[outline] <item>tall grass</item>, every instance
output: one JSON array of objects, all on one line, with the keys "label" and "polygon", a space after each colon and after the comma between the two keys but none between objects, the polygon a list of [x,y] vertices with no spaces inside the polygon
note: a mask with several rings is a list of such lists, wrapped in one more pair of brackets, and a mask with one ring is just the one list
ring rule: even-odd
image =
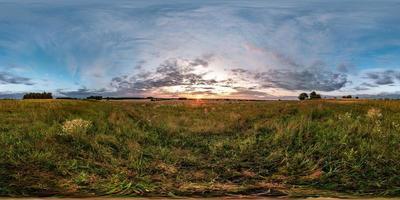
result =
[{"label": "tall grass", "polygon": [[[80,101],[58,100],[32,100],[16,101],[8,100],[0,102],[0,195],[45,195],[143,195],[204,194],[221,191],[236,193],[251,188],[276,188],[286,192],[295,186],[359,194],[400,195],[400,101],[362,101],[341,103],[333,101],[280,102],[209,102],[185,101],[172,103],[164,102]],[[87,125],[77,128],[70,123],[75,120]]]}]

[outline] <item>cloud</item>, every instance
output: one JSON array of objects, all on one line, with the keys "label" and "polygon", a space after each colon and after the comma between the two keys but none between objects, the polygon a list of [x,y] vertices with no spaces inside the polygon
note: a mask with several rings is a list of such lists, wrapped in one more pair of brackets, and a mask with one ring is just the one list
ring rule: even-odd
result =
[{"label": "cloud", "polygon": [[0,92],[0,99],[21,99],[25,93],[19,92]]},{"label": "cloud", "polygon": [[259,91],[251,89],[239,87],[235,88],[236,91],[231,93],[230,94],[229,96],[236,98],[241,98],[248,99],[249,97],[253,99],[277,99],[280,97],[277,97],[266,92]]},{"label": "cloud", "polygon": [[314,67],[311,67],[299,70],[293,69],[276,69],[270,70],[263,72],[255,72],[243,69],[232,69],[233,74],[244,79],[253,78],[254,81],[259,84],[261,88],[275,88],[289,90],[303,90],[307,91],[309,90],[328,91],[333,91],[338,90],[344,87],[348,81],[347,79],[347,75],[344,73],[335,72]]},{"label": "cloud", "polygon": [[370,72],[366,73],[366,78],[370,79],[371,80],[377,85],[387,85],[394,84],[396,79],[400,80],[400,73],[399,71],[391,70],[384,70],[386,71],[382,71]]},{"label": "cloud", "polygon": [[108,93],[106,89],[96,89],[96,90],[84,88],[79,88],[81,89],[73,90],[67,90],[59,89],[58,88],[57,93],[62,95],[63,96],[70,97],[85,98],[89,96],[100,96],[104,95]]},{"label": "cloud", "polygon": [[265,74],[260,78],[276,87],[290,90],[307,90],[330,91],[334,91],[343,88],[347,82],[347,78],[346,74],[341,73],[337,73],[325,70],[317,69],[305,69],[301,70],[271,70],[266,74]]},{"label": "cloud", "polygon": [[290,91],[303,90],[333,91],[338,90],[344,87],[348,81],[346,74],[322,69],[323,63],[318,62],[305,69],[273,69],[259,72],[241,68],[235,68],[224,72],[227,76],[217,79],[210,75],[215,74],[215,70],[208,67],[210,63],[211,58],[206,59],[202,58],[187,59],[177,58],[172,58],[164,61],[154,71],[142,71],[134,75],[121,75],[112,79],[110,85],[119,93],[134,95],[149,95],[156,94],[177,96],[178,95],[204,95],[225,96],[242,98],[246,95],[252,98],[259,98],[270,99],[276,97],[265,90],[274,91],[270,89],[282,89]]},{"label": "cloud", "polygon": [[370,89],[376,87],[378,87],[378,85],[365,82],[364,82],[358,86],[354,87],[353,89],[357,91],[369,90]]},{"label": "cloud", "polygon": [[349,63],[341,63],[336,67],[338,68],[336,68],[338,72],[345,73],[347,73],[354,70],[355,68],[355,66],[353,64]]},{"label": "cloud", "polygon": [[145,91],[166,87],[178,86],[182,86],[183,92],[190,92],[191,86],[198,85],[208,85],[206,86],[214,85],[219,82],[214,79],[206,79],[207,71],[194,73],[197,70],[205,69],[208,65],[208,61],[204,59],[198,58],[193,60],[181,59],[174,59],[169,59],[165,61],[157,67],[155,71],[148,72],[144,72],[131,76],[125,75],[113,78],[110,85],[118,90],[122,90],[140,93],[147,92]]},{"label": "cloud", "polygon": [[30,78],[20,76],[12,74],[8,72],[1,72],[0,70],[0,84],[17,84],[30,85],[34,85]]},{"label": "cloud", "polygon": [[[363,82],[362,83],[352,88],[353,89],[357,91],[364,91],[369,90],[369,92],[372,92],[376,94],[383,93],[390,93],[390,90],[393,90],[400,82],[400,71],[398,70],[388,69],[384,70],[380,69],[374,69],[372,70],[365,70],[367,71],[361,73],[358,80]],[[385,89],[386,87],[386,91],[381,89]]]},{"label": "cloud", "polygon": [[362,94],[354,95],[361,98],[376,99],[400,99],[400,91],[395,91],[393,92],[382,92],[375,94]]}]

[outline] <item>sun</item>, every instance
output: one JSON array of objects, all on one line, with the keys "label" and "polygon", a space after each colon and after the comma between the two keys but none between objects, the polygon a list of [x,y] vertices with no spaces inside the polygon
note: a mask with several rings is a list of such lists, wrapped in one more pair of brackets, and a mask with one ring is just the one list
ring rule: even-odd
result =
[{"label": "sun", "polygon": [[200,94],[196,95],[193,97],[197,100],[203,99],[205,97],[202,95],[198,95]]}]

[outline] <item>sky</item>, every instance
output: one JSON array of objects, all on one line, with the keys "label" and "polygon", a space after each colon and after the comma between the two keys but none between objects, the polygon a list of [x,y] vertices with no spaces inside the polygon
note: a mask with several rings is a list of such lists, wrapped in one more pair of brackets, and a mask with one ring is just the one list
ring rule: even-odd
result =
[{"label": "sky", "polygon": [[82,98],[90,95],[140,97],[154,96],[163,97],[274,99],[296,97],[299,93],[315,91],[327,96],[355,95],[377,97],[400,97],[400,0],[338,0],[334,1],[260,0],[245,1],[193,0],[140,0],[132,1],[114,0],[79,1],[71,0],[0,0],[0,98],[17,98],[27,92],[51,92],[56,96],[78,97]]}]

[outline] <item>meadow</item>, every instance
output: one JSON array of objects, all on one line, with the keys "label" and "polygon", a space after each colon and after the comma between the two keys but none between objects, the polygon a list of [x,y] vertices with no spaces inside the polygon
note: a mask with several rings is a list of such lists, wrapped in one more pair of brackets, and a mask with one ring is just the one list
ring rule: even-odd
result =
[{"label": "meadow", "polygon": [[382,196],[400,196],[400,101],[368,100],[349,101],[329,100],[244,102],[191,100],[154,102],[133,101],[45,100],[0,100],[0,196],[97,196],[102,195],[125,196],[209,196],[262,193],[268,195],[312,195],[329,193]]}]

